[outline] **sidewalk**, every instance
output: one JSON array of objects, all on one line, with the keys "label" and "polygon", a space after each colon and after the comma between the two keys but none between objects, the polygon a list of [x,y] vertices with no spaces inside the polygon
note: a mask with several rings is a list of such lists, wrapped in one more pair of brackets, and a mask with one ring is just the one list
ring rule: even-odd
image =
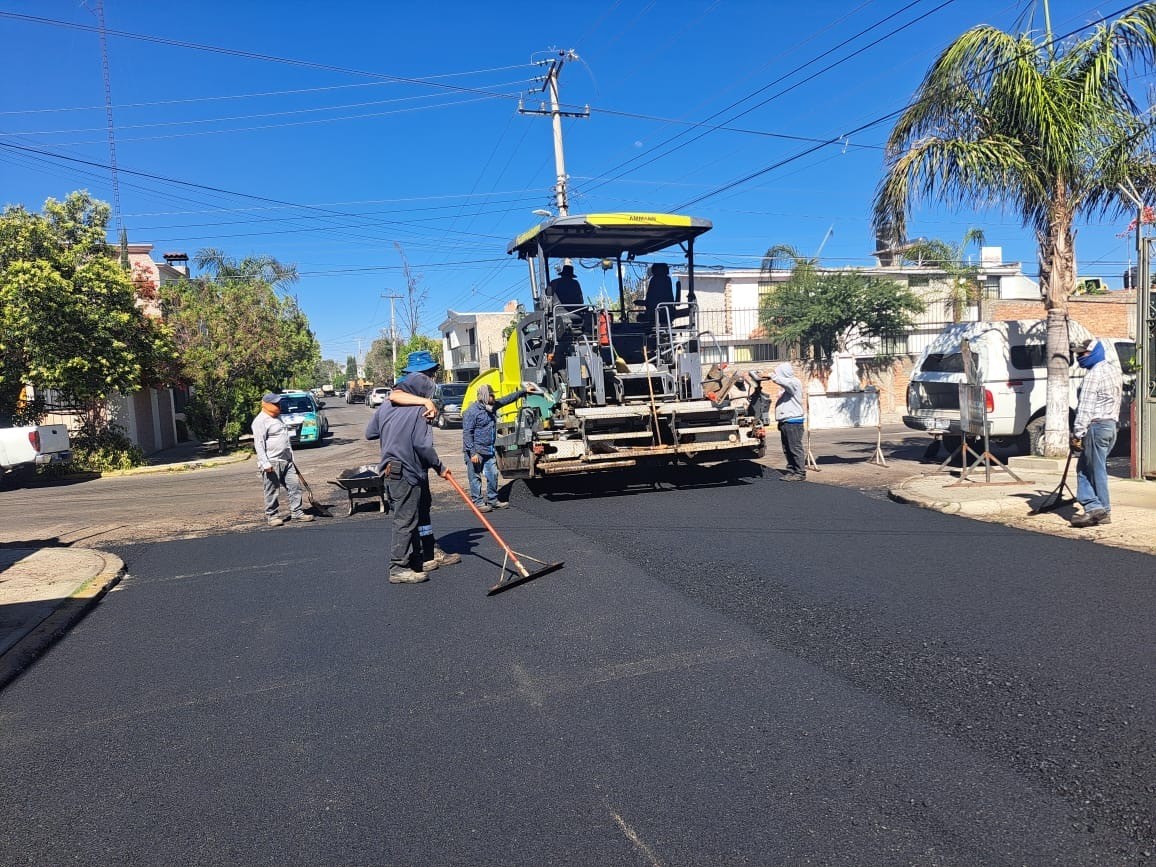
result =
[{"label": "sidewalk", "polygon": [[[1063,461],[1014,457],[1008,461],[1009,468],[1025,482],[1018,484],[1004,471],[992,472],[991,480],[1000,484],[984,484],[983,468],[968,475],[978,483],[959,483],[959,469],[911,476],[890,487],[889,495],[893,500],[943,512],[982,520],[998,522],[1019,528],[1156,554],[1156,482],[1110,477],[1111,515],[1112,523],[1085,529],[1071,528],[1069,519],[1082,511],[1073,502],[1037,515],[1030,515],[1031,510],[1056,501],[1051,495],[1061,484]],[[1063,499],[1073,499],[1076,483],[1074,468],[1069,470]]]},{"label": "sidewalk", "polygon": [[90,549],[54,547],[38,548],[0,548],[0,689],[13,679],[87,612],[124,574],[124,564],[117,556]]},{"label": "sidewalk", "polygon": [[[1024,483],[982,485],[983,471],[973,472],[974,482],[958,484],[959,468],[940,471],[930,468],[918,474],[905,476],[887,485],[888,496],[893,500],[964,517],[1002,523],[1014,527],[1156,554],[1156,483],[1111,477],[1112,524],[1085,529],[1072,529],[1067,520],[1079,511],[1073,503],[1032,517],[1029,511],[1044,504],[1061,482],[1062,462],[1012,457],[1008,463]],[[115,556],[91,549],[58,547],[36,548],[0,548],[0,688],[21,672],[102,597],[123,576],[124,564]],[[186,444],[161,454],[159,462],[129,473],[178,471],[249,459],[248,451],[220,457],[199,444]],[[874,447],[873,432],[846,434],[846,442],[826,444],[831,452],[866,455]],[[834,457],[830,460],[864,468],[863,475],[873,468],[863,460]],[[1012,481],[1004,472],[993,472],[992,481]],[[840,484],[855,488],[857,481],[845,474]],[[907,451],[919,452],[925,445],[920,439],[917,446],[908,445]],[[1075,477],[1071,470],[1066,481],[1074,492]],[[901,465],[913,469],[920,465],[910,459]],[[829,476],[837,464],[827,463]],[[892,441],[886,450],[897,451]],[[777,458],[768,455],[767,465]]]}]

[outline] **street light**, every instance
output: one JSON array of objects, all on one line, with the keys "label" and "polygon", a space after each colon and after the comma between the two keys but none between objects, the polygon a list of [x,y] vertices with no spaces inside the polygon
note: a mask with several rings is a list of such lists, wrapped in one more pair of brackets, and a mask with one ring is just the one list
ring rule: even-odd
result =
[{"label": "street light", "polygon": [[555,216],[553,212],[549,210],[545,209],[536,209],[532,211],[533,215],[541,216],[542,217],[551,218]]}]

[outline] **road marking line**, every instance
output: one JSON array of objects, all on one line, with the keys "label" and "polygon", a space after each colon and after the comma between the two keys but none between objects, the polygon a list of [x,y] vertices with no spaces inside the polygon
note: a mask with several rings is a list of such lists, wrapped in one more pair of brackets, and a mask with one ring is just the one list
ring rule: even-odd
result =
[{"label": "road marking line", "polygon": [[653,867],[662,867],[662,863],[651,847],[644,842],[633,828],[614,810],[610,808],[610,813],[624,835],[628,840],[641,854],[645,856]]}]

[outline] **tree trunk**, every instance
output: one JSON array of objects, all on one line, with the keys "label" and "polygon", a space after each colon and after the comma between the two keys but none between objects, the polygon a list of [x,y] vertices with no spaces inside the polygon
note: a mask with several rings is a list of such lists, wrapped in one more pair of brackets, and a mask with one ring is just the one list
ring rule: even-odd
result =
[{"label": "tree trunk", "polygon": [[1047,231],[1040,234],[1040,282],[1047,312],[1047,403],[1043,454],[1057,458],[1066,454],[1069,434],[1070,376],[1070,356],[1068,326],[1068,299],[1075,282],[1073,237],[1071,229],[1072,217],[1062,189],[1057,194],[1057,199]]}]

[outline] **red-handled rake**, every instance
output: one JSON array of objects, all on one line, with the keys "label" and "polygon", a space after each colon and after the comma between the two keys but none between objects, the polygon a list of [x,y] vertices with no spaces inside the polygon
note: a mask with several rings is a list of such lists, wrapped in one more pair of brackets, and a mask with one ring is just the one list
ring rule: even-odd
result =
[{"label": "red-handled rake", "polygon": [[[488,590],[487,595],[491,596],[540,577],[562,568],[565,562],[547,563],[531,556],[517,553],[504,541],[484,515],[474,504],[469,496],[450,473],[448,471],[444,477],[458,493],[505,552],[500,580]],[[531,571],[526,568],[521,561],[520,557],[540,565],[541,568]],[[514,568],[510,569],[511,562]]]}]

